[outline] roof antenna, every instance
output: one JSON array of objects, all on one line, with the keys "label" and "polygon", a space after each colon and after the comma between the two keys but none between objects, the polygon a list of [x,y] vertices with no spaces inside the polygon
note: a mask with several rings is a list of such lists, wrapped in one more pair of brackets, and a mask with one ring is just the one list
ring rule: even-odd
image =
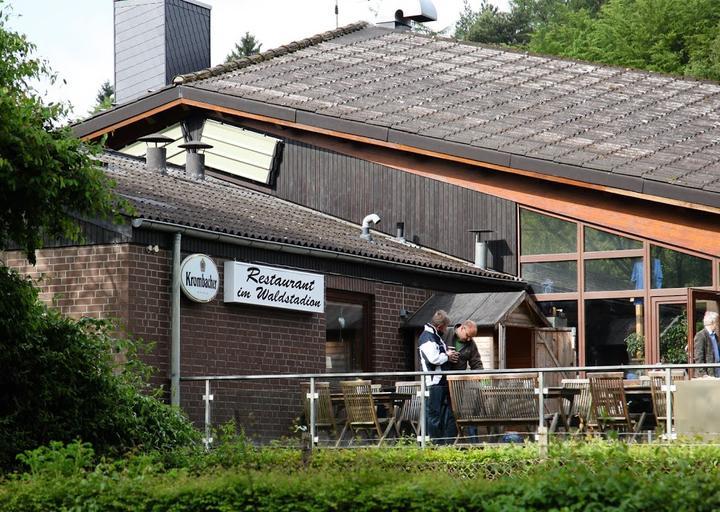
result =
[{"label": "roof antenna", "polygon": [[338,0],[335,0],[335,8],[334,8],[336,20],[336,30],[339,26],[339,11]]}]

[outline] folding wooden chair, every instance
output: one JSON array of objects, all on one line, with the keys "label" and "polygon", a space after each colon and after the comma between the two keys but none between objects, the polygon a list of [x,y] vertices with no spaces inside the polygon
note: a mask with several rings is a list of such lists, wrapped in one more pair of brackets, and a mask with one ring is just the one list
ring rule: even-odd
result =
[{"label": "folding wooden chair", "polygon": [[[330,386],[329,382],[315,382],[315,391],[319,397],[316,399],[315,420],[316,429],[326,429],[331,432],[333,439],[337,434],[336,421],[333,409],[330,391]],[[310,418],[310,400],[308,396],[310,392],[310,382],[302,382],[301,387],[306,421],[309,426]]]},{"label": "folding wooden chair", "polygon": [[401,434],[403,425],[409,425],[416,436],[421,432],[419,426],[420,416],[421,398],[418,394],[421,388],[421,383],[418,381],[400,381],[395,383],[395,388],[397,393],[410,394],[412,397],[404,402],[397,413],[397,420],[395,425],[397,434]]},{"label": "folding wooden chair", "polygon": [[595,417],[601,430],[606,431],[616,428],[632,434],[634,439],[642,428],[647,413],[642,413],[636,418],[632,418],[629,412],[624,390],[624,377],[623,372],[599,372],[588,374]]},{"label": "folding wooden chair", "polygon": [[596,421],[594,418],[590,388],[589,379],[585,378],[576,378],[572,379],[561,379],[561,385],[563,388],[577,390],[571,401],[565,403],[563,411],[566,419],[568,423],[572,423],[572,419],[576,417],[578,424],[578,431],[581,432],[589,427],[587,426],[596,425]]},{"label": "folding wooden chair", "polygon": [[[653,370],[648,372],[647,376],[649,377],[650,381],[653,410],[655,417],[657,426],[662,426],[665,431],[665,424],[667,420],[667,396],[665,388],[666,382],[666,372],[662,370]],[[671,370],[671,385],[677,381],[686,379],[686,374],[684,370],[680,369]],[[674,390],[670,396],[674,398]]]},{"label": "folding wooden chair", "polygon": [[[366,431],[369,435],[374,430],[379,439],[378,446],[382,445],[393,424],[390,418],[378,418],[376,410],[376,406],[372,396],[372,386],[371,381],[357,380],[351,381],[341,381],[340,384],[343,395],[347,417],[345,425],[336,444],[336,447],[340,445],[346,431],[349,430],[354,434],[360,431]],[[388,424],[383,432],[381,427],[383,423]]]}]

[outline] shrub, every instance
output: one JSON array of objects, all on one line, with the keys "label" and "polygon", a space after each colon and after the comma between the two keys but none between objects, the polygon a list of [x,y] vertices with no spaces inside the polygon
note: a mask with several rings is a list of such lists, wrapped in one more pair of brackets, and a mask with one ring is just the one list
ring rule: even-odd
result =
[{"label": "shrub", "polygon": [[[168,448],[192,442],[199,436],[191,425],[179,412],[162,403],[155,397],[144,394],[147,370],[137,357],[138,344],[130,340],[113,338],[115,327],[111,321],[92,319],[71,320],[38,300],[38,292],[31,282],[5,267],[0,267],[0,412],[0,467],[11,467],[17,454],[54,441],[70,442],[78,438],[90,443],[99,454],[117,454],[130,449],[153,449]],[[112,354],[123,351],[127,361],[124,371],[119,371]]]}]

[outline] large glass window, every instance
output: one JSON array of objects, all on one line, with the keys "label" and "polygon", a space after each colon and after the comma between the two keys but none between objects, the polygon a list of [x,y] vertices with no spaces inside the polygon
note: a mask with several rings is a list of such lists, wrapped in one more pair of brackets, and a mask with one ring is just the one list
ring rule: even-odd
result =
[{"label": "large glass window", "polygon": [[520,229],[521,255],[577,253],[577,227],[575,223],[552,217],[528,210],[520,209]]},{"label": "large glass window", "polygon": [[557,262],[525,263],[521,265],[521,275],[530,285],[535,294],[573,292],[577,291],[577,261],[559,261]]},{"label": "large glass window", "polygon": [[589,252],[623,250],[642,249],[642,242],[640,241],[606,232],[590,227],[584,227],[584,250]]},{"label": "large glass window", "polygon": [[635,289],[642,288],[643,271],[642,258],[628,258],[594,259],[585,261],[585,291],[605,291]]},{"label": "large glass window", "polygon": [[710,260],[683,253],[662,247],[651,245],[651,252],[651,284],[653,289],[668,288],[682,288],[708,286],[712,286],[712,264]]},{"label": "large glass window", "polygon": [[578,310],[577,301],[573,300],[569,301],[542,301],[537,303],[543,313],[555,327],[561,328],[565,327],[578,329]]},{"label": "large glass window", "polygon": [[586,364],[590,366],[627,364],[631,357],[639,357],[636,352],[629,355],[628,346],[639,342],[642,346],[643,306],[641,302],[626,299],[598,299],[585,301],[585,328]]},{"label": "large glass window", "polygon": [[332,302],[326,302],[326,371],[335,373],[346,372],[365,371],[366,328],[364,307],[359,304]]}]

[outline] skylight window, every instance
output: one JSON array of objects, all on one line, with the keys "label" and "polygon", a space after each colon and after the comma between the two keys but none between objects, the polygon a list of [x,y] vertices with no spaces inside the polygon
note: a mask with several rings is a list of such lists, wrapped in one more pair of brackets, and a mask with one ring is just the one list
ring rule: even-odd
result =
[{"label": "skylight window", "polygon": [[[279,160],[279,156],[282,149],[282,141],[276,138],[213,120],[207,119],[203,125],[201,141],[210,144],[212,148],[205,151],[205,163],[207,167],[237,177],[266,184],[271,182]],[[184,142],[182,128],[179,123],[158,132],[174,140],[167,147],[167,159],[169,163],[181,166],[185,165],[185,153],[178,145]],[[136,142],[125,147],[120,151],[135,156],[144,156],[146,143]]]}]

